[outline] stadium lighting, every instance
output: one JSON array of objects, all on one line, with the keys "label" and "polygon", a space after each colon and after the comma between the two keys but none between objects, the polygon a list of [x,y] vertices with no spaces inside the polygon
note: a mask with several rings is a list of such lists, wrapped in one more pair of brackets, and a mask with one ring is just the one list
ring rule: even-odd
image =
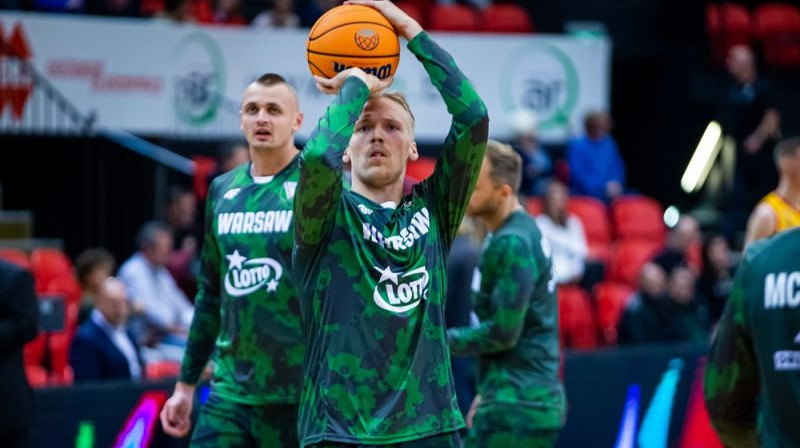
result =
[{"label": "stadium lighting", "polygon": [[674,205],[670,205],[665,211],[663,217],[664,222],[666,226],[670,228],[674,228],[680,218],[680,211]]},{"label": "stadium lighting", "polygon": [[715,121],[711,121],[708,125],[696,148],[694,153],[685,171],[681,180],[681,187],[685,192],[690,193],[698,190],[702,187],[719,152],[722,132],[720,125]]}]

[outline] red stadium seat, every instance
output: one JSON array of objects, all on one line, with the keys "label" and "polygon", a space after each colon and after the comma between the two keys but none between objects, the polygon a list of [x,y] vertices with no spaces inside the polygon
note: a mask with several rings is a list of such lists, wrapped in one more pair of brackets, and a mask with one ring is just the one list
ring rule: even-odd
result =
[{"label": "red stadium seat", "polygon": [[632,195],[622,197],[612,202],[611,207],[611,216],[619,239],[640,239],[654,242],[663,243],[667,231],[663,221],[663,208],[656,200],[644,196]]},{"label": "red stadium seat", "polygon": [[638,284],[638,276],[642,266],[652,259],[663,246],[661,242],[657,242],[642,240],[620,241],[611,251],[609,265],[606,274],[606,279],[612,281],[621,282],[635,289]]},{"label": "red stadium seat", "polygon": [[592,307],[588,293],[579,287],[571,285],[563,285],[558,287],[559,333],[563,346],[567,347],[587,349],[597,347],[596,329]]},{"label": "red stadium seat", "polygon": [[179,375],[181,367],[181,363],[174,361],[160,361],[156,362],[147,363],[145,375],[147,379],[153,379],[151,380],[176,377]]},{"label": "red stadium seat", "polygon": [[497,33],[533,33],[533,27],[527,10],[515,4],[490,4],[483,12],[483,31]]},{"label": "red stadium seat", "polygon": [[48,282],[42,293],[60,295],[64,296],[66,302],[69,303],[79,304],[82,291],[80,285],[76,279],[72,277],[58,277],[60,278],[55,278]]},{"label": "red stadium seat", "polygon": [[800,8],[789,4],[775,3],[768,3],[757,6],[753,13],[753,25],[754,33],[761,42],[763,51],[764,60],[768,65],[778,68],[790,68],[800,66]]},{"label": "red stadium seat", "polygon": [[747,9],[743,6],[731,3],[715,4],[711,3],[706,6],[706,31],[709,39],[712,59],[715,63],[722,65],[726,58],[728,50],[732,47],[738,45],[751,45],[751,18]]},{"label": "red stadium seat", "polygon": [[597,308],[596,320],[602,342],[608,345],[614,345],[617,341],[617,327],[629,298],[634,293],[635,289],[626,284],[613,282],[602,282],[594,287],[594,295]]},{"label": "red stadium seat", "polygon": [[73,383],[74,379],[74,375],[69,362],[69,356],[70,346],[76,329],[78,316],[78,305],[75,303],[67,303],[65,309],[65,327],[63,331],[55,332],[50,333],[48,341],[49,355],[51,373],[50,378],[50,383],[56,385],[68,385]]},{"label": "red stadium seat", "polygon": [[425,5],[420,5],[412,1],[405,0],[407,1],[397,2],[394,4],[397,6],[407,14],[423,26],[424,29],[427,26],[424,15]]},{"label": "red stadium seat", "polygon": [[569,213],[573,214],[580,219],[583,226],[589,248],[589,258],[604,261],[608,259],[612,237],[611,226],[606,205],[601,201],[595,198],[587,196],[572,196],[567,203],[567,208]]},{"label": "red stadium seat", "polygon": [[48,376],[46,370],[42,366],[34,365],[26,365],[25,369],[27,380],[31,387],[35,388],[39,388],[44,387],[48,385]]},{"label": "red stadium seat", "polygon": [[72,263],[66,255],[58,249],[44,248],[33,249],[30,257],[32,269],[35,278],[37,291],[41,292],[45,292],[47,285],[54,279],[64,277],[74,278],[75,276]]},{"label": "red stadium seat", "polygon": [[28,254],[23,251],[18,249],[8,248],[0,248],[0,258],[6,261],[17,265],[30,270],[31,268],[30,258],[29,258]]},{"label": "red stadium seat", "polygon": [[524,204],[527,211],[531,216],[536,216],[542,213],[543,207],[541,198],[537,197],[529,197],[523,200],[526,202]]},{"label": "red stadium seat", "polygon": [[34,366],[42,366],[44,359],[44,354],[46,350],[47,338],[46,334],[40,333],[35,338],[24,345],[23,352],[24,361],[25,365]]},{"label": "red stadium seat", "polygon": [[420,156],[417,160],[408,162],[406,171],[406,175],[418,180],[423,180],[430,176],[434,171],[437,159],[429,157]]},{"label": "red stadium seat", "polygon": [[476,11],[469,7],[461,5],[440,5],[436,4],[431,6],[429,10],[428,21],[430,29],[436,31],[471,32],[479,31],[482,27],[480,17]]}]

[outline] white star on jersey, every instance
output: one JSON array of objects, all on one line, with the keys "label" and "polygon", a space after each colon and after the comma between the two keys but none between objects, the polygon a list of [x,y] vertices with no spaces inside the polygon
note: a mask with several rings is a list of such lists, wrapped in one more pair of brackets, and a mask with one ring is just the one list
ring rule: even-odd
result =
[{"label": "white star on jersey", "polygon": [[232,255],[226,255],[226,257],[230,262],[228,270],[234,268],[238,269],[242,269],[242,263],[248,259],[240,255],[236,249]]}]

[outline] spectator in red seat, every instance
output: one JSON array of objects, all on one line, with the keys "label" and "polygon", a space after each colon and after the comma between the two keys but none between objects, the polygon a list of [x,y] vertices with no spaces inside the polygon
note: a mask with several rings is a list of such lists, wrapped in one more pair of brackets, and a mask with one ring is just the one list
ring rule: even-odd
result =
[{"label": "spectator in red seat", "polygon": [[84,251],[77,256],[75,265],[77,278],[81,286],[82,292],[79,310],[78,321],[79,325],[86,321],[93,309],[105,280],[112,275],[116,266],[116,262],[112,254],[103,248],[92,248]]},{"label": "spectator in red seat", "polygon": [[251,22],[251,26],[262,28],[296,28],[300,26],[300,18],[294,11],[293,0],[273,0],[271,9],[264,10],[255,17]]},{"label": "spectator in red seat", "polygon": [[31,394],[25,371],[23,357],[23,347],[25,343],[35,338],[37,334],[38,316],[37,300],[34,290],[34,279],[30,272],[16,265],[0,260],[0,379],[0,447],[29,447],[31,420]]},{"label": "spectator in red seat", "polygon": [[584,119],[585,135],[571,140],[568,144],[566,150],[570,176],[570,186],[573,194],[592,196],[601,200],[608,202],[623,194],[625,183],[625,166],[618,149],[616,142],[610,133],[612,125],[611,117],[605,112],[595,111],[587,114]]},{"label": "spectator in red seat", "polygon": [[551,180],[543,198],[543,213],[535,217],[538,226],[544,237],[549,241],[552,252],[552,259],[555,278],[559,284],[579,282],[583,276],[588,252],[587,242],[583,226],[579,219],[567,212],[567,205],[569,194],[565,185],[556,180]]},{"label": "spectator in red seat", "polygon": [[639,290],[630,298],[621,318],[618,330],[618,341],[620,345],[631,345],[665,341],[668,337],[662,324],[666,317],[666,304],[667,278],[665,272],[659,265],[652,263],[647,263],[642,268],[639,275]]},{"label": "spectator in red seat", "polygon": [[240,0],[214,0],[213,21],[214,24],[227,25],[247,25],[248,21],[242,13],[242,9]]},{"label": "spectator in red seat", "polygon": [[167,268],[179,287],[189,299],[196,295],[196,272],[199,268],[198,255],[202,238],[202,223],[198,220],[197,208],[198,200],[193,191],[176,186],[171,189],[166,211],[166,221],[172,232],[174,244],[166,264]]},{"label": "spectator in red seat", "polygon": [[781,117],[776,104],[776,100],[768,83],[758,74],[754,54],[748,46],[738,45],[730,48],[726,61],[726,67],[730,77],[720,93],[715,113],[724,133],[733,137],[737,146],[736,169],[730,207],[725,220],[726,236],[732,241],[745,229],[747,217],[758,201],[777,185],[778,176],[772,153],[776,138],[779,137]]},{"label": "spectator in red seat", "polygon": [[518,109],[510,116],[513,136],[512,143],[513,149],[521,156],[523,168],[520,193],[525,196],[536,196],[543,195],[553,174],[553,162],[546,150],[539,144],[538,133],[538,118],[534,112],[526,109]]},{"label": "spectator in red seat", "polygon": [[712,323],[716,323],[721,316],[732,287],[735,270],[735,264],[727,241],[723,235],[712,235],[703,243],[702,254],[703,268],[698,283],[698,289],[700,293],[708,302],[709,314]]},{"label": "spectator in red seat", "polygon": [[179,361],[182,357],[188,331],[194,312],[194,307],[177,285],[165,266],[171,251],[173,239],[169,227],[160,222],[155,221],[144,224],[137,236],[138,251],[120,267],[119,276],[127,288],[130,300],[137,315],[134,324],[134,334],[139,342],[156,348],[156,352],[146,351],[146,360],[170,359]]},{"label": "spectator in red seat", "polygon": [[661,266],[669,276],[676,267],[688,267],[698,274],[701,268],[699,259],[696,259],[692,251],[698,249],[701,239],[699,224],[694,218],[688,215],[682,215],[674,228],[670,230],[664,249],[653,258],[653,262]]},{"label": "spectator in red seat", "polygon": [[677,342],[708,343],[710,324],[705,298],[698,295],[696,291],[697,274],[688,267],[679,266],[675,268],[669,276],[667,298],[667,319],[659,324],[667,330],[667,342]]},{"label": "spectator in red seat", "polygon": [[124,284],[116,278],[108,277],[103,281],[96,305],[89,319],[79,327],[71,346],[71,360],[76,382],[110,379],[138,379],[143,377],[144,365],[137,345],[132,335],[126,330],[129,308]]}]

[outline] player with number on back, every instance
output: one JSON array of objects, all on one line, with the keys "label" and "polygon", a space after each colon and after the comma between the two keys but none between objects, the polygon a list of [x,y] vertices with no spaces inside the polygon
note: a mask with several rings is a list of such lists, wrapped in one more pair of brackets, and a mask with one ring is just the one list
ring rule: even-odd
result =
[{"label": "player with number on back", "polygon": [[[301,291],[308,343],[299,416],[300,446],[333,447],[389,445],[406,448],[460,448],[459,429],[463,427],[449,364],[444,317],[446,258],[461,221],[483,158],[488,130],[487,110],[474,88],[449,55],[414,20],[388,0],[350,0],[349,4],[370,5],[382,13],[408,42],[408,48],[422,64],[444,101],[453,120],[434,173],[405,196],[402,192],[407,160],[418,158],[414,134],[414,117],[402,94],[382,92],[389,83],[356,68],[347,69],[330,79],[316,77],[319,90],[336,95],[306,145],[295,204],[296,240],[293,269]],[[343,162],[351,164],[352,189],[343,186]]]},{"label": "player with number on back", "polygon": [[800,426],[797,419],[800,414],[800,228],[793,228],[768,239],[755,242],[749,245],[737,271],[733,286],[708,357],[704,379],[704,389],[706,405],[712,423],[726,447],[737,448],[754,447],[771,448],[800,447]]},{"label": "player with number on back", "polygon": [[477,288],[473,302],[480,324],[472,327],[452,328],[447,333],[453,355],[479,355],[477,395],[467,418],[472,427],[465,445],[469,448],[553,447],[565,419],[565,395],[557,374],[560,361],[558,333],[557,301],[549,247],[534,221],[520,205],[518,195],[522,172],[521,158],[512,148],[490,139],[477,183],[468,207],[468,213],[483,221],[491,232],[485,243],[473,282]]},{"label": "player with number on back", "polygon": [[295,90],[278,74],[265,74],[245,88],[240,114],[241,126],[247,140],[252,161],[215,178],[211,185],[207,206],[201,270],[195,313],[179,380],[174,393],[162,409],[161,420],[167,434],[182,436],[189,432],[191,411],[197,380],[213,352],[215,366],[210,395],[201,412],[191,443],[192,447],[297,447],[296,423],[304,345],[301,330],[298,294],[289,274],[291,270],[293,201],[299,176],[299,151],[293,137],[303,120]]}]

